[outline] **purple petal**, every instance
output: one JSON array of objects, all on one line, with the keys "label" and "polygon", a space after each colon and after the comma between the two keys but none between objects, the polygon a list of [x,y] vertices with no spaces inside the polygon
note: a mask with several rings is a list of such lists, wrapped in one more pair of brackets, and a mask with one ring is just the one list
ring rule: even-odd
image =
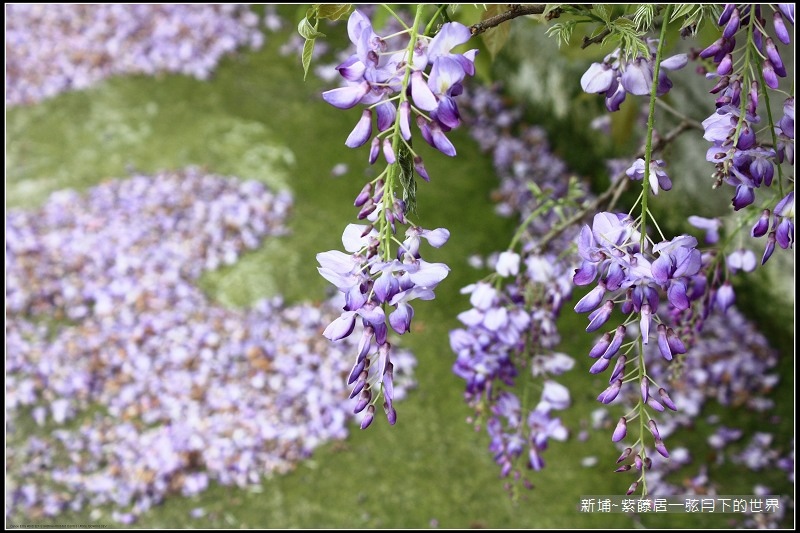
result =
[{"label": "purple petal", "polygon": [[432,145],[441,152],[446,155],[452,157],[456,156],[456,151],[454,145],[449,140],[441,129],[436,123],[432,123],[431,126]]},{"label": "purple petal", "polygon": [[606,291],[605,284],[601,281],[600,283],[582,298],[576,305],[574,309],[575,313],[581,313],[588,312],[596,308],[601,303]]},{"label": "purple petal", "polygon": [[666,390],[662,386],[658,392],[662,402],[665,406],[674,411],[678,411],[677,407],[668,394]]},{"label": "purple petal", "polygon": [[672,259],[668,253],[663,253],[651,264],[651,273],[654,279],[660,284],[664,284],[670,279],[673,270]]},{"label": "purple petal", "polygon": [[627,93],[625,89],[620,82],[620,78],[616,78],[616,80],[612,83],[612,87],[605,93],[605,101],[606,107],[609,112],[614,112],[619,110],[622,103],[625,100]]},{"label": "purple petal", "polygon": [[605,333],[601,339],[593,346],[589,353],[589,357],[594,358],[598,358],[605,352],[609,345],[611,341],[611,333]]},{"label": "purple petal", "polygon": [[754,237],[761,237],[767,233],[769,227],[770,209],[764,209],[759,219],[753,227],[750,234]]},{"label": "purple petal", "polygon": [[450,57],[445,56],[435,60],[428,79],[428,85],[432,92],[437,95],[446,95],[451,94],[450,89],[455,86],[460,84],[464,78],[465,74],[464,70],[458,61]]},{"label": "purple petal", "polygon": [[366,364],[366,359],[362,359],[355,364],[349,376],[347,381],[348,385],[354,383],[358,378],[364,369]]},{"label": "purple petal", "polygon": [[773,16],[774,27],[776,36],[782,43],[787,45],[791,43],[791,36],[786,27],[784,23],[783,17],[779,11],[776,11]]},{"label": "purple petal", "polygon": [[438,248],[444,245],[448,240],[450,236],[450,232],[445,228],[439,228],[432,230],[422,230],[419,237],[425,238],[431,246]]},{"label": "purple petal", "polygon": [[405,101],[400,104],[399,110],[400,116],[400,129],[403,139],[408,140],[411,138],[410,124],[411,108],[409,101]]},{"label": "purple petal", "polygon": [[681,282],[677,281],[672,283],[671,283],[667,291],[668,300],[677,310],[686,310],[689,306],[688,298],[686,295],[686,286]]},{"label": "purple petal", "polygon": [[621,389],[622,383],[622,378],[618,379],[600,394],[597,399],[602,403],[607,404],[611,403],[618,395]]},{"label": "purple petal", "polygon": [[443,124],[451,129],[459,126],[460,122],[460,117],[458,109],[453,98],[447,96],[440,98],[436,112],[436,118]]},{"label": "purple petal", "polygon": [[657,328],[658,334],[658,338],[657,338],[659,350],[661,354],[667,361],[671,361],[673,357],[671,348],[668,342],[667,335],[667,329],[664,324],[660,324]]},{"label": "purple petal", "polygon": [[589,371],[593,374],[597,374],[602,372],[606,370],[610,364],[610,359],[603,358],[599,358],[592,366]]},{"label": "purple petal", "polygon": [[777,5],[779,10],[788,21],[793,25],[795,21],[795,7],[793,3],[782,3]]},{"label": "purple petal", "polygon": [[667,341],[669,345],[671,352],[677,354],[683,354],[687,351],[685,346],[681,340],[677,335],[672,328],[667,328]]},{"label": "purple petal", "polygon": [[720,76],[727,76],[732,73],[733,69],[733,58],[731,53],[727,53],[723,58],[721,62],[717,65],[716,73]]},{"label": "purple petal", "polygon": [[370,149],[369,158],[369,164],[374,164],[377,160],[380,150],[381,141],[379,137],[375,137],[372,141]]},{"label": "purple petal", "polygon": [[411,305],[401,302],[397,304],[397,309],[390,314],[389,319],[390,324],[397,333],[401,335],[409,331],[411,321],[414,315],[414,311]]},{"label": "purple petal", "polygon": [[654,410],[658,412],[663,412],[664,410],[664,406],[653,397],[649,397],[646,403],[649,406]]},{"label": "purple petal", "polygon": [[774,90],[778,89],[779,85],[779,81],[774,68],[770,60],[768,59],[763,62],[762,71],[766,85],[770,88]]},{"label": "purple petal", "polygon": [[387,130],[394,124],[396,115],[396,109],[392,102],[384,101],[376,106],[378,130],[382,132]]},{"label": "purple petal", "polygon": [[470,29],[466,26],[457,22],[449,22],[444,24],[437,34],[431,41],[428,48],[428,55],[431,60],[449,53],[455,47],[465,43],[470,39],[472,35]]},{"label": "purple petal", "polygon": [[411,93],[415,106],[425,111],[431,111],[437,108],[438,103],[435,96],[428,86],[423,77],[422,72],[416,71],[411,74]]},{"label": "purple petal", "polygon": [[735,210],[737,211],[751,204],[755,201],[755,193],[753,188],[742,184],[737,185],[734,198],[732,200],[732,204]]},{"label": "purple petal", "polygon": [[766,40],[766,47],[765,45],[767,56],[772,64],[776,74],[781,77],[786,77],[787,73],[780,55],[772,39],[768,37]]},{"label": "purple petal", "polygon": [[620,377],[620,375],[624,370],[625,365],[627,361],[626,356],[622,355],[618,359],[616,364],[609,379],[609,383],[611,383]]},{"label": "purple petal", "polygon": [[370,409],[368,409],[367,413],[362,420],[360,425],[360,429],[365,429],[370,426],[374,419],[374,406],[370,406]]},{"label": "purple petal", "polygon": [[348,109],[353,107],[360,102],[363,97],[369,92],[369,84],[365,81],[359,84],[343,87],[323,92],[322,96],[324,100],[335,107],[342,109]]},{"label": "purple petal", "polygon": [[738,8],[734,8],[723,32],[723,39],[731,39],[738,30],[740,26],[740,21],[739,12]]},{"label": "purple petal", "polygon": [[388,164],[393,164],[397,161],[395,155],[390,138],[386,137],[383,141],[382,146],[382,150],[385,158]]},{"label": "purple petal", "polygon": [[597,269],[596,264],[588,261],[584,261],[580,268],[576,269],[573,278],[573,283],[580,286],[583,286],[593,282],[597,274]]},{"label": "purple petal", "polygon": [[356,55],[353,55],[340,65],[336,67],[342,77],[349,81],[356,82],[363,79],[366,67],[358,58]]},{"label": "purple petal", "polygon": [[596,63],[595,61],[583,75],[580,81],[582,89],[588,93],[601,93],[605,92],[610,88],[612,83],[616,76],[616,72],[608,65],[604,63]]},{"label": "purple petal", "polygon": [[590,313],[589,317],[590,323],[585,330],[588,332],[594,331],[598,329],[609,319],[613,309],[613,301],[608,299],[603,306]]},{"label": "purple petal", "polygon": [[791,219],[787,218],[783,218],[779,224],[775,233],[776,241],[781,248],[788,249],[792,244],[794,237],[794,225]]},{"label": "purple petal", "polygon": [[445,263],[428,263],[423,260],[419,260],[420,268],[415,272],[410,272],[409,275],[414,284],[423,287],[427,287],[429,288],[435,286],[445,278],[446,278],[450,270],[450,269]]},{"label": "purple petal", "polygon": [[651,309],[648,303],[641,306],[640,329],[643,344],[647,345],[649,341],[649,336],[651,320]]},{"label": "purple petal", "polygon": [[414,156],[414,167],[417,173],[427,182],[431,181],[430,180],[429,176],[423,162],[422,158],[418,156]]},{"label": "purple petal", "polygon": [[322,335],[333,341],[339,340],[348,336],[352,333],[355,323],[355,311],[346,311],[327,326]]},{"label": "purple petal", "polygon": [[612,442],[617,442],[625,438],[627,431],[627,426],[626,422],[627,422],[625,417],[621,417],[619,420],[617,425],[613,433],[612,438]]},{"label": "purple petal", "polygon": [[620,325],[616,328],[614,336],[609,345],[603,353],[602,356],[605,359],[611,359],[618,351],[621,346],[626,334],[626,325]]},{"label": "purple petal", "polygon": [[369,109],[365,109],[362,114],[362,116],[348,137],[345,143],[349,148],[356,148],[361,146],[368,141],[372,133],[372,111]]},{"label": "purple petal", "polygon": [[646,59],[640,58],[635,59],[633,63],[628,64],[621,77],[621,83],[625,91],[634,95],[649,95],[653,80],[653,74],[652,67]]},{"label": "purple petal", "polygon": [[678,54],[673,56],[662,61],[660,67],[669,70],[677,70],[683,68],[688,62],[688,54]]}]

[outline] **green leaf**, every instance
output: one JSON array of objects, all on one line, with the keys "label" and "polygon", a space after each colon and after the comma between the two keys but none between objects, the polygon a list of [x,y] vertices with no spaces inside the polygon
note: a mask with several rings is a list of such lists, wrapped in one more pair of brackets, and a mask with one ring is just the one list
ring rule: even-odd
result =
[{"label": "green leaf", "polygon": [[329,19],[332,21],[336,21],[347,15],[351,8],[352,4],[320,4],[318,7],[317,16],[321,19]]},{"label": "green leaf", "polygon": [[[481,35],[483,41],[493,60],[507,42],[510,34],[510,24],[506,22],[488,30]],[[506,11],[507,4],[490,4],[483,14],[481,20],[486,20],[490,18],[501,14]]]},{"label": "green leaf", "polygon": [[719,6],[714,4],[681,4],[673,13],[670,19],[670,23],[682,17],[685,18],[681,26],[681,30],[688,28],[692,28],[692,33],[697,33],[701,25],[707,20],[714,21],[718,20],[721,12]]},{"label": "green leaf", "polygon": [[416,182],[414,176],[413,156],[405,143],[401,143],[397,155],[400,182],[403,188],[403,200],[406,205],[406,210],[416,214]]},{"label": "green leaf", "polygon": [[315,39],[307,39],[304,44],[303,48],[302,57],[302,63],[304,71],[304,81],[305,81],[312,57],[315,44]]},{"label": "green leaf", "polygon": [[638,31],[648,31],[652,25],[655,13],[655,5],[651,4],[642,4],[637,7],[633,20],[635,26]]},{"label": "green leaf", "polygon": [[674,10],[670,19],[670,22],[673,22],[679,18],[683,17],[693,12],[697,7],[695,4],[679,4],[676,10]]},{"label": "green leaf", "polygon": [[307,17],[302,19],[298,25],[298,31],[302,37],[307,40],[311,39],[315,39],[319,37],[325,37],[325,35],[317,30],[316,24],[312,25]]},{"label": "green leaf", "polygon": [[573,20],[567,20],[569,21],[555,23],[551,27],[547,29],[546,34],[549,37],[557,39],[559,47],[569,44],[573,31],[576,26],[576,22]]},{"label": "green leaf", "polygon": [[594,14],[602,20],[607,23],[611,22],[610,21],[611,10],[607,6],[603,4],[594,4],[593,7]]}]

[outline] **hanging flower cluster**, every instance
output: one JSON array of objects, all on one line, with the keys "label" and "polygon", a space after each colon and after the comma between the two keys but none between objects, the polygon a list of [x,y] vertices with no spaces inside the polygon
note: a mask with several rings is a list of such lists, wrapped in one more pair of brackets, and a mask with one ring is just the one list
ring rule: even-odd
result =
[{"label": "hanging flower cluster", "polygon": [[[381,37],[374,30],[371,20],[360,10],[353,10],[346,29],[356,51],[335,68],[347,85],[323,92],[322,99],[339,109],[350,109],[360,104],[367,106],[344,144],[355,149],[370,141],[369,163],[374,164],[382,153],[387,165],[382,173],[363,187],[353,203],[359,208],[358,219],[369,221],[369,225],[349,224],[345,230],[342,241],[346,252],[330,251],[318,254],[319,272],[344,295],[343,313],[323,331],[326,337],[334,341],[350,336],[359,321],[362,327],[356,360],[347,382],[353,386],[350,398],[356,398],[355,413],[365,412],[360,427],[367,428],[374,419],[375,405],[382,395],[384,411],[390,424],[396,423],[396,412],[393,406],[393,367],[388,330],[401,335],[410,332],[414,311],[410,301],[434,299],[434,289],[449,274],[449,267],[442,263],[428,263],[420,257],[420,246],[422,238],[435,248],[444,245],[449,237],[448,229],[425,230],[409,221],[409,198],[413,199],[415,187],[412,167],[426,182],[429,178],[422,159],[411,146],[411,124],[415,123],[425,141],[447,156],[456,156],[456,150],[445,134],[462,123],[455,99],[463,91],[462,82],[467,75],[473,75],[476,49],[462,54],[452,53],[453,48],[467,42],[471,36],[469,28],[459,23],[445,23],[433,38],[419,33],[422,4],[412,26],[392,35]],[[398,224],[409,224],[402,243],[396,238]],[[373,117],[377,125],[377,132],[373,137]]]},{"label": "hanging flower cluster", "polygon": [[[469,28],[457,22],[445,23],[435,37],[431,38],[416,33],[413,28],[387,37],[377,36],[370,20],[360,10],[354,10],[348,21],[348,34],[357,51],[336,68],[346,82],[346,86],[324,92],[322,96],[326,102],[340,109],[348,109],[360,104],[367,106],[345,143],[348,147],[355,148],[363,145],[372,139],[369,156],[370,165],[374,163],[382,151],[388,164],[395,163],[393,140],[397,127],[406,144],[412,137],[411,123],[416,123],[424,140],[441,152],[451,157],[456,155],[456,149],[445,134],[460,125],[461,119],[455,98],[463,92],[462,82],[467,75],[471,76],[475,74],[474,60],[477,48],[461,54],[453,53],[452,49],[467,42],[471,36]],[[415,154],[414,159],[415,168],[423,178],[429,179],[421,158]],[[377,133],[373,138],[373,114],[377,127]]]}]

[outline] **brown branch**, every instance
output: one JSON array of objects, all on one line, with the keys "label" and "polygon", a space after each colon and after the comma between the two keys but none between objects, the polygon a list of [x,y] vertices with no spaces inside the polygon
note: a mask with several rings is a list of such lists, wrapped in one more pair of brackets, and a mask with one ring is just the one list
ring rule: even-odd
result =
[{"label": "brown branch", "polygon": [[599,43],[600,42],[611,33],[611,29],[606,28],[595,36],[591,38],[584,36],[581,46],[581,49],[584,49],[593,44]]},{"label": "brown branch", "polygon": [[[596,211],[599,206],[610,200],[610,205],[614,205],[622,194],[627,188],[630,182],[624,172],[616,177],[613,184],[605,191],[589,203],[585,205],[565,221],[554,228],[544,236],[536,242],[536,247],[539,251],[543,251],[546,245],[561,234],[567,228],[579,222],[588,214]],[[690,121],[682,121],[681,123],[653,144],[652,152],[659,151],[685,131],[697,127]],[[644,157],[644,148],[634,155],[633,160]]]},{"label": "brown branch", "polygon": [[486,31],[503,23],[518,17],[528,15],[535,15],[544,14],[547,4],[532,4],[528,5],[514,4],[509,4],[509,10],[505,12],[482,21],[470,26],[471,35],[478,35]]}]

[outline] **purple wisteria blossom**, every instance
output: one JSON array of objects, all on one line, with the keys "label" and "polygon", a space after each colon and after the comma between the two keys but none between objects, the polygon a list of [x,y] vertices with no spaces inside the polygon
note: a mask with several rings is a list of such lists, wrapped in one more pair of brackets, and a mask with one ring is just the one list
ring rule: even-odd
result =
[{"label": "purple wisteria blossom", "polygon": [[[551,439],[560,440],[567,437],[566,428],[553,413],[570,405],[569,391],[554,378],[573,368],[575,361],[569,355],[553,351],[560,340],[556,319],[564,302],[570,298],[573,259],[556,253],[572,240],[568,231],[544,249],[537,249],[536,240],[548,232],[559,216],[554,210],[544,212],[537,219],[528,217],[538,206],[529,183],[536,182],[552,191],[555,198],[568,195],[566,166],[550,152],[543,129],[524,125],[518,137],[507,133],[521,117],[520,109],[505,108],[497,89],[477,88],[465,102],[465,119],[470,121],[472,134],[484,150],[491,151],[501,182],[495,194],[499,202],[497,212],[503,216],[516,215],[528,223],[519,245],[479,260],[493,270],[491,277],[469,285],[461,291],[469,297],[470,308],[458,315],[461,327],[450,332],[450,345],[457,357],[452,371],[465,381],[465,401],[476,413],[470,419],[476,429],[484,429],[490,434],[490,449],[503,477],[509,477],[508,488],[515,482],[532,487],[523,470],[537,470],[545,466],[545,448]],[[514,388],[531,379],[542,392],[537,405],[522,407]]]},{"label": "purple wisteria blossom", "polygon": [[[650,169],[647,173],[648,183],[653,194],[657,196],[659,189],[669,191],[672,187],[671,180],[663,169],[667,166],[663,160],[658,159],[650,161]],[[645,160],[640,158],[636,160],[632,166],[626,170],[626,174],[633,180],[641,181],[645,175]]]},{"label": "purple wisteria blossom", "polygon": [[[323,92],[322,96],[325,101],[339,109],[350,109],[360,104],[368,106],[346,141],[346,146],[354,148],[367,143],[373,136],[372,119],[376,116],[377,132],[369,158],[371,164],[377,159],[376,146],[380,143],[376,139],[388,135],[398,116],[402,137],[406,142],[411,140],[411,124],[416,123],[424,140],[447,156],[456,156],[456,150],[445,134],[460,125],[461,119],[455,98],[463,92],[462,82],[466,76],[475,75],[474,61],[477,48],[462,54],[452,53],[452,49],[467,42],[472,37],[469,28],[457,22],[444,23],[433,39],[420,34],[414,46],[412,56],[408,57],[408,31],[397,33],[385,38],[376,33],[369,19],[361,10],[355,9],[348,20],[348,35],[356,51],[335,68],[346,82],[345,86]],[[414,153],[417,170],[423,177],[427,176],[421,158]],[[403,93],[407,90],[411,100],[397,99],[397,93]],[[386,161],[392,164],[393,154],[384,148]],[[409,87],[402,87],[406,73],[410,74]]]},{"label": "purple wisteria blossom", "polygon": [[[715,72],[708,72],[707,77],[717,82],[710,92],[716,95],[716,112],[703,121],[704,138],[713,144],[708,150],[706,159],[715,165],[714,187],[727,183],[735,188],[732,203],[735,212],[744,209],[757,202],[757,192],[772,187],[773,183],[782,173],[779,167],[784,161],[794,164],[794,96],[785,97],[782,117],[760,117],[759,101],[775,100],[769,92],[780,88],[780,79],[788,75],[780,52],[768,31],[764,10],[773,8],[772,31],[776,39],[784,44],[789,44],[792,36],[785,24],[794,24],[794,9],[792,4],[772,6],[727,4],[717,24],[723,29],[721,37],[698,54],[700,59],[708,60],[716,66]],[[788,248],[793,237],[789,238],[789,222],[784,225],[779,236],[777,222],[769,229],[770,210],[762,208],[762,215],[750,231],[753,237],[768,236],[762,259],[762,265],[771,257],[777,243],[783,248]],[[743,72],[741,63],[733,61],[737,50],[737,35],[743,44],[757,50],[753,67],[761,69],[761,80],[752,78],[751,72]],[[763,139],[759,138],[758,129],[764,118],[775,125],[774,132]],[[772,195],[771,203],[777,201],[776,194],[766,190],[763,194]],[[793,180],[788,180],[789,194],[793,194]],[[782,194],[785,183],[780,183]],[[751,24],[753,17],[757,23]]]},{"label": "purple wisteria blossom", "polygon": [[[380,245],[378,232],[370,225],[349,224],[344,230],[342,244],[347,253],[335,250],[317,254],[318,272],[344,295],[343,312],[324,329],[323,336],[335,342],[349,337],[360,322],[361,331],[356,360],[347,380],[348,384],[354,386],[349,397],[357,399],[353,412],[358,413],[369,407],[362,429],[370,425],[374,417],[374,403],[383,396],[383,408],[390,424],[396,423],[396,412],[393,406],[393,393],[392,378],[394,366],[391,359],[392,347],[387,338],[390,328],[400,335],[410,332],[414,311],[410,302],[416,299],[429,300],[434,298],[434,289],[449,274],[449,267],[442,263],[428,263],[419,256],[420,239],[424,239],[435,248],[445,244],[449,237],[449,232],[443,228],[428,230],[414,226],[409,227],[396,259],[384,260],[378,253]],[[355,203],[362,202],[360,194]]]},{"label": "purple wisteria blossom", "polygon": [[43,9],[34,5],[10,4],[6,10],[6,50],[7,54],[6,105],[32,104],[66,91],[85,89],[108,77],[124,74],[139,74],[152,75],[163,72],[175,72],[201,79],[208,79],[221,59],[244,47],[259,49],[265,41],[258,15],[246,4],[52,4]]},{"label": "purple wisteria blossom", "polygon": [[[651,40],[647,43],[651,53],[649,57],[638,56],[630,60],[624,58],[620,49],[615,50],[604,58],[602,63],[594,62],[583,75],[580,81],[582,89],[588,93],[604,94],[607,109],[612,112],[618,111],[627,94],[638,95],[649,95],[653,84],[654,64],[656,55],[657,41]],[[685,53],[661,60],[657,90],[657,96],[663,96],[673,86],[665,71],[682,69],[687,63],[689,58]]]},{"label": "purple wisteria blossom", "polygon": [[[193,167],[178,171],[106,181],[82,194],[71,191],[54,192],[42,207],[32,211],[10,210],[7,219],[7,271],[6,378],[7,438],[15,444],[7,450],[8,517],[47,517],[106,507],[111,520],[127,525],[171,495],[197,496],[213,484],[243,487],[262,483],[265,475],[286,472],[326,441],[345,438],[354,415],[343,400],[349,392],[343,378],[351,368],[350,354],[360,347],[354,338],[329,347],[320,342],[319,332],[339,314],[334,303],[286,305],[279,297],[257,301],[250,309],[234,309],[215,304],[196,284],[202,273],[236,261],[240,255],[259,246],[264,239],[284,235],[293,198],[288,193],[271,191],[261,183],[214,175]],[[380,368],[393,401],[404,396],[415,361],[409,353],[393,348],[390,363],[380,358],[368,369],[368,383]],[[22,430],[24,419],[48,429],[30,433]]]},{"label": "purple wisteria blossom", "polygon": [[[641,239],[636,222],[628,215],[604,212],[596,214],[592,226],[584,226],[576,240],[582,263],[575,271],[573,282],[579,285],[597,284],[575,306],[575,312],[589,313],[588,331],[599,331],[611,317],[617,303],[622,312],[630,316],[625,322],[604,333],[590,351],[588,356],[595,360],[589,371],[593,374],[602,374],[612,367],[607,387],[596,398],[602,404],[618,403],[623,396],[626,383],[630,382],[629,360],[641,366],[641,359],[629,353],[636,343],[624,344],[627,335],[633,334],[640,339],[643,348],[655,344],[664,360],[672,360],[674,354],[684,354],[687,350],[680,338],[664,321],[689,309],[693,300],[700,297],[692,292],[697,277],[702,275],[703,259],[694,237],[683,235],[649,246],[649,241]],[[639,398],[634,417],[644,416],[645,407],[657,412],[678,409],[663,386],[658,388],[658,397],[650,393],[651,378],[645,373],[638,383]],[[642,451],[634,456],[634,462],[617,467],[617,472],[648,469],[651,465],[642,445]],[[664,457],[670,456],[653,419],[649,423],[656,450]],[[626,438],[629,418],[621,417],[612,434],[612,442],[619,442]],[[720,297],[725,311],[733,301],[726,301],[724,292]],[[659,312],[663,296],[666,296],[667,312]],[[657,339],[655,343],[650,342],[653,333]],[[625,461],[630,452],[619,461]],[[639,315],[635,320],[630,314]]]}]

